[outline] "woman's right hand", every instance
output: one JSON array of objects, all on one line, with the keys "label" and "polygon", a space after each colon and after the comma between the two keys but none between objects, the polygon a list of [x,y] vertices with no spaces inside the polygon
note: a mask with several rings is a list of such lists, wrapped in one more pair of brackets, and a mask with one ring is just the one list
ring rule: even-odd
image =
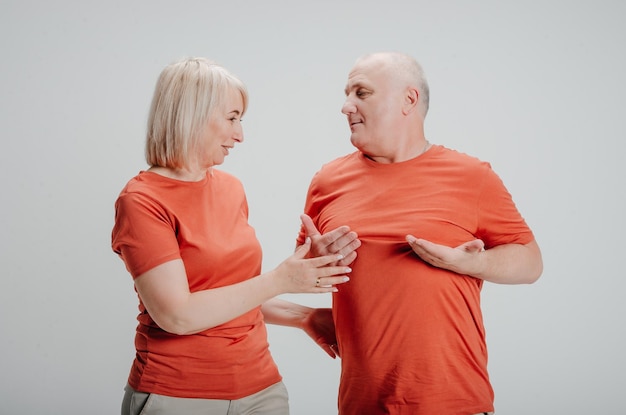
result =
[{"label": "woman's right hand", "polygon": [[318,293],[337,292],[338,290],[336,286],[348,282],[349,278],[346,274],[351,273],[351,268],[344,266],[336,266],[330,265],[341,260],[344,256],[335,254],[316,257],[314,258],[306,258],[311,248],[311,239],[307,238],[304,244],[297,248],[293,255],[292,255],[280,264],[271,272],[276,282],[281,288],[280,292],[287,293]]}]

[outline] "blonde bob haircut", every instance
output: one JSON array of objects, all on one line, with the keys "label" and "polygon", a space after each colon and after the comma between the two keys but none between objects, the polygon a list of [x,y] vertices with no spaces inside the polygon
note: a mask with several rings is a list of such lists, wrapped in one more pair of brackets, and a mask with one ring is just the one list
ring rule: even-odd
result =
[{"label": "blonde bob haircut", "polygon": [[157,81],[148,118],[145,154],[148,165],[178,169],[189,169],[197,166],[199,151],[203,151],[200,140],[214,111],[221,108],[228,93],[234,89],[241,93],[243,100],[243,113],[248,107],[248,94],[246,86],[236,77],[223,67],[205,58],[191,57],[171,64],[164,68]]}]

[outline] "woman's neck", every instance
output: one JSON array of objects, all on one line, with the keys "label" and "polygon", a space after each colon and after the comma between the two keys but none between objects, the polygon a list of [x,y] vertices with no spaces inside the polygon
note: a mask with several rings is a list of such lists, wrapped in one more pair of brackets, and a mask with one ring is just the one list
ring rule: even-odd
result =
[{"label": "woman's neck", "polygon": [[195,182],[203,180],[206,176],[208,169],[199,169],[195,170],[181,169],[175,169],[167,167],[157,166],[153,166],[148,169],[148,171],[170,178],[182,181]]}]

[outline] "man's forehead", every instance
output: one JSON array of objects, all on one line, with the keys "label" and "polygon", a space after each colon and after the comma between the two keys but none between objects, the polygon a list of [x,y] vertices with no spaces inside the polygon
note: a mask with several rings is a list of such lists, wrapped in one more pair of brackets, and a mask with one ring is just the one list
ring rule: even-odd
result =
[{"label": "man's forehead", "polygon": [[359,85],[368,84],[368,82],[370,78],[367,74],[360,72],[351,72],[348,78],[346,86],[347,88],[351,88],[355,86],[355,85]]},{"label": "man's forehead", "polygon": [[348,76],[348,80],[346,86],[346,91],[359,87],[372,87],[383,71],[383,65],[357,64],[351,71]]}]

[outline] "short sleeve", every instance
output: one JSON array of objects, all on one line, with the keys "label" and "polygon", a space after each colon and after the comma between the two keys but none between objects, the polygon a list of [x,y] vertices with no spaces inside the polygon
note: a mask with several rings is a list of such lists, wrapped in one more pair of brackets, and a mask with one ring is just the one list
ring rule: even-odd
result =
[{"label": "short sleeve", "polygon": [[115,203],[115,222],[112,233],[112,250],[121,257],[133,279],[153,268],[166,262],[181,258],[180,251],[176,237],[176,220],[159,203],[147,196],[140,193],[122,193]]}]

